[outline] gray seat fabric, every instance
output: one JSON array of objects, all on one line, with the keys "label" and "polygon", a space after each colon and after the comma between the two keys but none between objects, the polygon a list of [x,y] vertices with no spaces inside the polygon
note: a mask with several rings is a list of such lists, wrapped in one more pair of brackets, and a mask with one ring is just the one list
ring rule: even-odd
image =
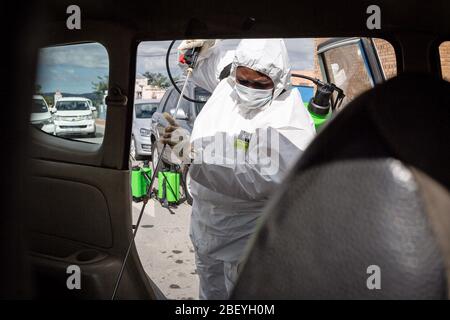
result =
[{"label": "gray seat fabric", "polygon": [[[279,191],[273,198],[262,219],[257,233],[247,248],[247,255],[241,266],[237,283],[231,298],[236,299],[447,299],[449,295],[450,245],[450,151],[447,144],[450,134],[450,83],[425,75],[402,75],[364,94],[345,107],[314,140]],[[367,283],[373,283],[371,266],[378,266],[381,289],[369,289]]]}]

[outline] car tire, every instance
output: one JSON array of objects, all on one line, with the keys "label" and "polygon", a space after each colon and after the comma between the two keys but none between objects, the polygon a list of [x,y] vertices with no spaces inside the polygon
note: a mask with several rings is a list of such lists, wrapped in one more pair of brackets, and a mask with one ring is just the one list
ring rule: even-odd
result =
[{"label": "car tire", "polygon": [[159,157],[159,153],[157,147],[157,143],[158,142],[154,141],[151,146],[151,157],[152,169],[153,173],[155,171],[157,162]]},{"label": "car tire", "polygon": [[188,165],[184,171],[183,169],[182,178],[182,185],[184,192],[186,200],[186,202],[190,205],[194,204],[193,203],[193,200],[190,187],[190,180],[189,171],[189,167]]},{"label": "car tire", "polygon": [[[134,137],[131,138],[130,149],[130,155],[137,161],[141,161],[145,160],[141,155],[137,154],[137,152],[136,141]],[[133,154],[134,152],[134,156]]]}]

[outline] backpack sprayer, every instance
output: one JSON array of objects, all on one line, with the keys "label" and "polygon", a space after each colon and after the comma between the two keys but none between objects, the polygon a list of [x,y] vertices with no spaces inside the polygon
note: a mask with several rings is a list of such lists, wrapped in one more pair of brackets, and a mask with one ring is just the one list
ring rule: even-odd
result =
[{"label": "backpack sprayer", "polygon": [[[162,155],[166,148],[167,144],[164,144],[160,154],[159,153],[158,161],[150,178],[149,173],[152,171],[144,168],[141,172],[147,180],[144,187],[139,184],[140,188],[146,188],[146,193],[141,198],[143,204],[138,217],[137,223],[122,263],[115,285],[111,300],[114,300],[118,290],[129,255],[137,234],[144,211],[150,197],[151,199],[152,189],[156,176],[162,180],[167,181],[164,185],[169,187],[170,192],[164,191],[161,191],[166,193],[166,200],[169,193],[176,196],[177,194],[172,187],[176,182],[166,176],[164,171],[159,171]],[[175,119],[176,119],[182,98],[192,102],[198,102],[205,103],[203,102],[194,100],[184,95],[188,81],[195,67],[201,47],[197,47],[187,51],[184,56],[184,61],[188,66],[187,72],[184,84],[181,90],[177,86],[169,71],[169,77],[176,90],[181,93],[174,112]],[[170,65],[168,64],[170,52],[175,42],[173,39],[168,49],[166,57],[166,64],[168,70]],[[132,173],[132,179],[133,177],[133,171]],[[160,195],[164,195],[161,192]]]},{"label": "backpack sprayer", "polygon": [[[316,129],[318,129],[328,120],[332,113],[340,107],[345,97],[343,90],[332,83],[326,83],[318,79],[303,75],[297,74],[291,74],[292,77],[294,77],[306,79],[314,83],[317,87],[316,93],[314,97],[309,101],[307,108],[314,122]],[[337,95],[335,99],[333,99],[333,93],[337,91]]]}]

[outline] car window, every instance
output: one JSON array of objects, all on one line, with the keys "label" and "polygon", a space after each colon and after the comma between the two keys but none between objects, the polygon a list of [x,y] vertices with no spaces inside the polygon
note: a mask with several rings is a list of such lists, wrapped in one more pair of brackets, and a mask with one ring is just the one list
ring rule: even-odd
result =
[{"label": "car window", "polygon": [[31,112],[34,113],[46,113],[48,112],[48,108],[46,103],[44,99],[42,98],[33,98],[32,108]]},{"label": "car window", "polygon": [[323,55],[325,61],[326,71],[330,81],[343,89],[346,95],[345,99],[343,103],[344,105],[350,102],[357,96],[373,87],[373,83],[363,53],[360,40],[358,42],[337,47],[326,51]]},{"label": "car window", "polygon": [[[189,179],[187,168],[167,162],[167,173],[176,180],[177,174],[180,179],[179,193],[186,196],[176,208],[171,208],[176,215],[168,215],[165,199],[170,192],[163,182],[170,176],[158,178],[158,200],[153,208],[154,220],[147,224],[152,227],[136,239],[136,247],[143,262],[144,268],[151,278],[156,279],[168,298],[187,298],[196,296],[198,288],[198,281],[195,263],[194,248],[190,246],[188,218],[191,209],[189,202]],[[173,112],[179,100],[180,95],[174,88],[169,76],[170,74],[180,89],[183,87],[186,71],[182,64],[183,58],[177,48],[182,41],[173,42],[172,52],[167,52],[172,41],[142,41],[137,48],[135,83],[135,100],[162,99],[158,108],[158,119],[161,112]],[[307,78],[291,77],[289,80],[302,100],[298,99],[298,108],[309,108],[309,103],[316,93],[316,87],[310,79],[325,78],[319,45],[326,41],[335,41],[336,38],[291,38],[284,39],[288,53],[292,74],[301,75]],[[340,48],[333,46],[325,53],[326,57],[333,66],[329,71],[332,78],[327,80],[343,86],[348,97],[353,97],[373,87],[372,78],[364,54],[360,47],[361,38],[351,37],[352,43],[357,45]],[[154,168],[158,160],[165,157],[158,153],[157,133],[161,134],[165,123],[154,120],[151,125],[152,132],[149,138],[146,130],[141,131],[142,143],[136,140],[131,140],[130,153],[143,154],[140,160],[132,156],[131,164],[136,172],[147,170],[147,165]],[[383,50],[381,46],[377,49],[380,61],[376,60],[377,54],[371,40],[364,38],[364,44],[372,47],[370,61],[378,66],[382,64],[387,78],[396,72],[387,62],[395,59],[394,51]],[[188,82],[185,95],[196,100],[207,101],[212,93],[201,88],[200,83]],[[181,111],[192,111],[184,113],[191,121],[206,105],[181,99],[180,104]],[[221,44],[227,51],[226,58],[234,57],[233,51],[239,46],[240,39],[223,39]],[[145,154],[144,145],[154,147],[150,157],[155,163],[149,164],[145,162],[149,154]],[[313,119],[316,126],[325,122],[329,118],[316,114]],[[191,134],[195,124],[186,120],[182,125]],[[132,195],[141,194],[142,188],[132,183]],[[133,211],[137,212],[140,207],[139,199],[133,196]],[[228,75],[226,69],[228,64],[224,63],[222,71],[217,70],[223,80]],[[158,223],[159,219],[167,216],[169,220]],[[382,78],[382,72],[377,72],[377,81]],[[145,142],[143,133],[149,139]],[[165,64],[168,55],[169,65]],[[156,263],[149,263],[150,259]]]},{"label": "car window", "polygon": [[[166,103],[164,107],[164,111],[162,112],[167,112],[173,116],[179,100],[180,96],[178,92],[174,90],[171,94]],[[180,100],[180,104],[177,118],[189,117],[190,115],[190,104],[192,103],[184,99]]]},{"label": "car window", "polygon": [[166,91],[163,97],[160,102],[158,107],[157,112],[162,113],[166,104],[167,101],[172,92],[170,89]]},{"label": "car window", "polygon": [[[196,87],[194,91],[195,99],[195,100],[202,101],[206,102],[209,98],[211,95],[211,93],[200,87]],[[195,103],[196,113],[197,114],[199,114],[205,104],[206,103]]]},{"label": "car window", "polygon": [[163,107],[162,112],[170,112],[168,111],[172,108],[171,106],[176,103],[176,95],[175,90],[171,90],[169,93],[169,95],[165,102]]},{"label": "car window", "polygon": [[439,48],[441,71],[443,79],[447,81],[450,81],[450,41],[446,41],[441,44]]},{"label": "car window", "polygon": [[[72,139],[94,143],[102,144],[106,120],[107,108],[105,102],[108,88],[109,66],[108,54],[105,48],[97,43],[85,43],[42,48],[39,52],[38,69],[32,110],[29,121],[36,127],[47,133],[66,139]],[[45,113],[42,104],[42,99],[48,106],[48,117],[38,117],[37,112]]]},{"label": "car window", "polygon": [[155,112],[158,106],[158,103],[145,103],[141,104],[136,104],[135,107],[136,118],[143,118],[143,119],[147,118],[151,118],[152,116]]},{"label": "car window", "polygon": [[89,105],[87,102],[83,101],[57,101],[55,105],[56,110],[59,111],[70,111],[85,110],[89,110]]}]

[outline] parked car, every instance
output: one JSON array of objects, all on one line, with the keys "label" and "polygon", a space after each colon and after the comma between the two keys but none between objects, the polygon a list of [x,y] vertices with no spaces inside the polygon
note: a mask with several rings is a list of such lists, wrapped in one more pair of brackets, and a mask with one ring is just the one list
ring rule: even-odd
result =
[{"label": "parked car", "polygon": [[[181,100],[179,109],[176,117],[174,114],[180,95],[172,85],[165,93],[156,111],[152,117],[150,131],[151,129],[152,153],[152,164],[154,170],[158,161],[158,157],[162,150],[162,144],[158,143],[155,143],[163,132],[167,122],[162,115],[166,112],[172,115],[180,125],[182,127],[191,132],[196,118],[201,111],[205,103],[190,102],[185,99]],[[196,100],[206,102],[211,95],[211,93],[202,88],[195,85],[191,82],[187,82],[185,95]],[[186,198],[188,203],[192,205],[192,199],[189,188],[189,181],[188,166],[181,166],[179,169],[182,176],[182,185],[185,191]],[[162,160],[163,166],[174,166],[175,164],[165,157],[163,157]],[[180,89],[183,86],[184,82],[181,80],[176,83]]]},{"label": "parked car", "polygon": [[92,102],[88,99],[81,97],[69,97],[58,99],[53,110],[54,115],[55,133],[57,135],[87,135],[95,138],[96,128],[93,111],[97,110],[92,106]]},{"label": "parked car", "polygon": [[33,95],[33,101],[32,108],[30,116],[30,123],[34,126],[43,131],[47,133],[54,134],[55,128],[52,116],[50,112],[47,104],[45,100],[42,96],[38,95]]},{"label": "parked car", "polygon": [[151,154],[151,149],[152,145],[150,135],[150,127],[152,115],[154,114],[158,107],[160,100],[158,99],[153,99],[147,100],[141,99],[143,100],[136,100],[134,105],[133,112],[133,119],[132,136],[130,150],[130,154],[134,159],[139,160],[150,160]]}]

